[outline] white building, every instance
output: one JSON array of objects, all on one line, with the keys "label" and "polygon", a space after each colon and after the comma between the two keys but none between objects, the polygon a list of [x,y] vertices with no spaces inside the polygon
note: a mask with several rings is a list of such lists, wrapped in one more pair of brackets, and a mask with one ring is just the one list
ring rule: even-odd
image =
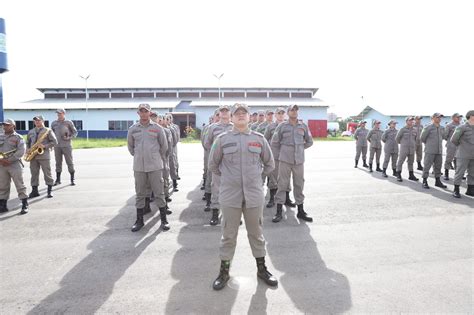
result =
[{"label": "white building", "polygon": [[149,103],[153,110],[161,114],[172,112],[175,122],[180,126],[183,136],[186,126],[201,128],[203,124],[208,123],[209,118],[220,104],[232,105],[239,101],[245,103],[254,111],[296,104],[300,107],[299,116],[310,128],[314,136],[325,137],[327,128],[327,109],[329,105],[315,96],[318,88],[220,88],[221,99],[218,88],[91,88],[87,90],[88,98],[86,103],[86,90],[79,88],[38,88],[45,98],[14,104],[4,104],[5,117],[14,119],[17,125],[17,129],[20,133],[24,133],[33,127],[32,118],[39,114],[44,115],[47,125],[56,119],[55,109],[62,108],[67,109],[67,118],[73,121],[80,132],[80,136],[84,136],[86,127],[89,131],[89,136],[98,138],[109,137],[125,137],[128,129],[138,118],[136,111],[139,103]]}]

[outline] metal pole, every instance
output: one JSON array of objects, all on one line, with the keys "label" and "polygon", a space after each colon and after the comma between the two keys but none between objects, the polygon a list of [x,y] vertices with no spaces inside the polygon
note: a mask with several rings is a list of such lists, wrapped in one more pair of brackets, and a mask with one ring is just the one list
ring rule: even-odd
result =
[{"label": "metal pole", "polygon": [[218,95],[219,93],[218,98],[219,106],[221,106],[221,86],[220,82],[222,77],[223,77],[224,73],[222,73],[222,74],[218,76],[215,73],[214,75],[218,80]]},{"label": "metal pole", "polygon": [[85,83],[85,96],[86,114],[86,124],[83,124],[83,127],[85,127],[86,133],[86,138],[87,142],[89,139],[89,135],[88,118],[88,97],[89,99],[88,90],[88,85],[87,83],[90,76],[90,74],[86,76],[84,76],[80,75],[81,78],[84,79]]}]

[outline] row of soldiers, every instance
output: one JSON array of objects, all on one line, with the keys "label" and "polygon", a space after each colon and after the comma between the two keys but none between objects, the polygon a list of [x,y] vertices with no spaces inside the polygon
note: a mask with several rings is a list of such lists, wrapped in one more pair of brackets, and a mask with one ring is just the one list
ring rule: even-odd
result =
[{"label": "row of soldiers", "polygon": [[[388,128],[383,132],[380,127],[382,122],[375,121],[374,126],[370,131],[365,128],[366,121],[362,121],[354,134],[356,146],[355,168],[357,168],[359,159],[362,153],[363,166],[368,168],[373,173],[373,161],[375,156],[376,164],[376,171],[382,172],[383,177],[388,177],[386,171],[391,159],[393,174],[400,183],[403,179],[401,175],[403,164],[407,160],[409,175],[408,179],[415,181],[419,180],[414,174],[415,154],[419,170],[423,171],[422,178],[422,188],[429,189],[428,181],[429,173],[432,166],[435,178],[435,186],[442,188],[448,188],[441,181],[443,161],[443,140],[446,140],[446,156],[444,166],[444,179],[449,181],[449,170],[455,169],[453,197],[461,198],[459,188],[467,170],[467,187],[466,195],[474,197],[474,110],[469,110],[466,115],[466,122],[461,124],[462,114],[456,113],[451,116],[452,121],[444,127],[440,123],[444,115],[435,112],[431,117],[431,123],[424,127],[421,122],[422,116],[412,116],[406,117],[406,125],[399,130],[396,128],[397,122],[392,119],[388,124]],[[382,170],[380,166],[380,160],[382,149],[382,141],[385,156]],[[369,164],[365,163],[368,145],[370,144]]]},{"label": "row of soldiers", "polygon": [[[7,119],[0,124],[2,124],[4,133],[0,136],[0,213],[9,211],[7,204],[10,194],[12,180],[18,193],[18,197],[21,201],[22,205],[20,214],[27,214],[29,209],[28,199],[40,196],[38,188],[39,186],[39,175],[41,169],[47,188],[47,198],[52,198],[52,187],[61,184],[62,163],[64,156],[70,175],[70,179],[71,185],[75,185],[75,172],[73,160],[71,139],[77,136],[77,131],[72,121],[66,119],[66,110],[62,109],[56,110],[57,118],[51,125],[51,129],[45,126],[45,120],[43,116],[38,115],[33,118],[34,126],[27,134],[26,143],[21,135],[16,132],[15,121],[11,119]],[[27,190],[23,180],[23,171],[24,165],[22,161],[23,156],[30,163],[31,179],[31,185],[32,189],[29,195],[26,194]],[[51,156],[50,151],[54,149],[56,165],[56,180],[53,179],[51,168]]]}]

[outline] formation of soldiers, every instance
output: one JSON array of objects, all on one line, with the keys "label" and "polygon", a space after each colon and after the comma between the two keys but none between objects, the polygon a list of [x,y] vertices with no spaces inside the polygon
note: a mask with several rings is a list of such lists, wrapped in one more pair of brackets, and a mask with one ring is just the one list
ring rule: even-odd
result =
[{"label": "formation of soldiers", "polygon": [[[398,181],[402,182],[402,166],[407,161],[409,175],[408,179],[414,181],[420,180],[414,175],[414,164],[416,155],[417,169],[422,171],[422,188],[430,189],[428,182],[430,169],[433,168],[436,186],[444,189],[448,187],[441,181],[443,162],[443,140],[446,141],[446,155],[444,165],[444,180],[448,181],[450,170],[455,170],[453,198],[461,198],[460,186],[467,170],[467,188],[465,195],[474,196],[474,110],[469,110],[466,115],[465,123],[461,122],[463,116],[457,112],[451,116],[452,121],[444,127],[440,123],[444,115],[435,112],[431,117],[431,123],[425,126],[421,122],[422,116],[412,116],[406,117],[406,124],[398,131],[396,127],[397,121],[391,120],[384,132],[380,129],[381,121],[375,121],[374,126],[370,131],[366,129],[366,121],[361,121],[354,135],[356,142],[355,168],[357,168],[360,157],[362,155],[363,166],[369,169],[369,172],[373,172],[373,163],[375,155],[376,171],[381,172],[383,177],[388,177],[387,170],[390,159],[393,172]],[[380,161],[382,146],[385,154],[382,168],[380,168]],[[368,147],[370,151],[369,164],[366,163],[367,151]]]},{"label": "formation of soldiers", "polygon": [[[27,133],[26,144],[21,135],[16,132],[15,127],[15,121],[11,119],[7,119],[1,123],[3,126],[4,134],[0,136],[0,213],[9,211],[7,204],[10,194],[12,180],[18,193],[18,197],[21,201],[22,205],[20,214],[24,214],[28,213],[29,209],[28,199],[34,198],[40,196],[39,189],[39,178],[40,170],[42,171],[47,190],[46,198],[52,198],[52,187],[61,184],[62,161],[64,156],[70,175],[70,179],[71,185],[75,185],[75,173],[73,161],[71,139],[77,136],[77,131],[73,123],[65,118],[66,111],[63,109],[57,109],[57,119],[51,124],[51,129],[46,127],[44,121],[44,117],[40,115],[33,117],[34,127]],[[27,190],[23,178],[23,173],[24,165],[22,161],[23,157],[25,161],[30,163],[31,179],[31,185],[32,189],[29,195],[26,194]],[[56,164],[56,180],[53,179],[51,168],[51,156],[50,151],[54,149]]]}]

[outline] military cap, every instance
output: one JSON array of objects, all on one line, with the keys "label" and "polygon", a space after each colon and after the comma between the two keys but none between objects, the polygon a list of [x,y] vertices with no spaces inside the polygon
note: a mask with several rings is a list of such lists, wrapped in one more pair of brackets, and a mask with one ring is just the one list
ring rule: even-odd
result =
[{"label": "military cap", "polygon": [[435,113],[430,117],[433,118],[441,118],[445,116],[439,113]]},{"label": "military cap", "polygon": [[248,113],[249,113],[249,109],[247,105],[243,103],[237,103],[233,105],[231,112],[232,114],[236,114],[235,113],[237,110],[242,109],[246,111]]},{"label": "military cap", "polygon": [[419,120],[423,119],[423,117],[418,115],[418,116],[413,117],[417,120]]},{"label": "military cap", "polygon": [[34,121],[39,120],[44,121],[44,117],[42,115],[38,115],[34,117],[33,116],[33,120],[36,120]]},{"label": "military cap", "polygon": [[392,119],[392,121],[391,119],[388,123],[388,125],[393,124],[391,123],[397,124],[397,121]]},{"label": "military cap", "polygon": [[59,113],[66,114],[66,110],[64,108],[60,108],[56,110],[56,113]]},{"label": "military cap", "polygon": [[411,116],[407,116],[409,117],[406,117],[405,121],[414,120],[415,120],[415,117]]},{"label": "military cap", "polygon": [[256,116],[259,114],[256,112],[252,112],[251,114],[252,116]]},{"label": "military cap", "polygon": [[299,109],[298,105],[294,104],[290,105],[287,109],[287,111],[295,110],[299,110]]},{"label": "military cap", "polygon": [[151,111],[151,108],[149,104],[145,103],[141,103],[140,105],[139,103],[138,110],[142,109],[146,109],[147,111]]},{"label": "military cap", "polygon": [[226,111],[230,111],[230,107],[227,105],[222,105],[220,106],[219,107],[219,112]]},{"label": "military cap", "polygon": [[281,112],[285,113],[285,109],[282,107],[278,107],[275,112],[276,113],[281,113]]},{"label": "military cap", "polygon": [[364,120],[363,120],[358,123],[360,124],[364,124],[368,122]]},{"label": "military cap", "polygon": [[151,111],[150,114],[151,118],[152,116],[155,117],[153,116],[158,116],[157,112]]},{"label": "military cap", "polygon": [[381,121],[377,120],[376,121],[375,119],[374,124],[381,124]]},{"label": "military cap", "polygon": [[462,117],[464,116],[458,113],[454,113],[452,116],[452,118],[457,117]]},{"label": "military cap", "polygon": [[4,121],[0,123],[0,125],[15,125],[15,121],[12,119],[5,119]]},{"label": "military cap", "polygon": [[273,109],[267,109],[265,112],[266,115],[270,114],[274,114],[275,113]]},{"label": "military cap", "polygon": [[471,116],[474,116],[474,110],[469,110],[466,115],[466,118],[469,119],[470,119]]}]

